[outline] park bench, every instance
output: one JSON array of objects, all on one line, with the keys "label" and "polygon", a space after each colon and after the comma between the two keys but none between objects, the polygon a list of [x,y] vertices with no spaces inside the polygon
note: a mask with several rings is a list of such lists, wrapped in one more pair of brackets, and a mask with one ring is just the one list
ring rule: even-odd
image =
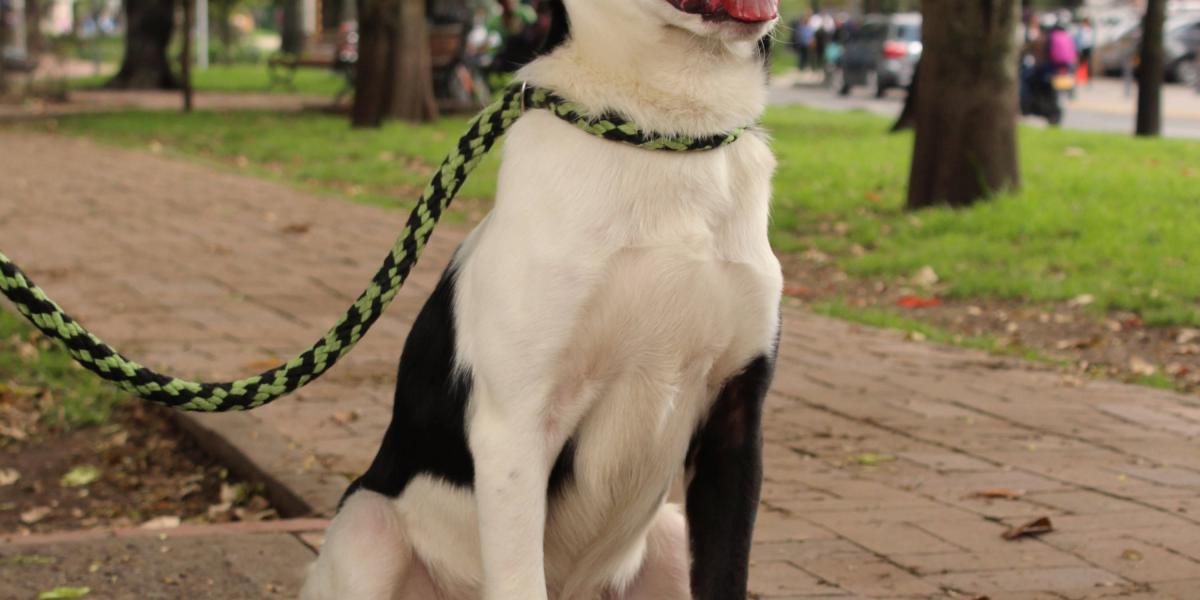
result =
[{"label": "park bench", "polygon": [[327,53],[298,55],[282,52],[278,52],[270,56],[267,61],[269,80],[269,90],[279,86],[289,90],[295,90],[294,80],[297,70],[301,68],[319,68],[334,71],[343,78],[343,83],[334,100],[334,104],[340,103],[341,99],[354,88],[354,63],[338,59],[336,49]]},{"label": "park bench", "polygon": [[[432,65],[435,75],[435,86],[438,90],[440,108],[449,112],[473,111],[479,107],[468,73],[464,73],[460,67],[461,56],[464,51],[463,28],[461,24],[432,24],[429,31],[429,41]],[[344,96],[354,89],[355,65],[352,60],[346,60],[340,56],[337,45],[325,43],[307,50],[301,55],[278,52],[268,58],[269,90],[279,86],[291,90],[295,90],[294,81],[297,70],[303,68],[317,68],[331,70],[342,76],[344,82],[333,103],[338,104]]]}]

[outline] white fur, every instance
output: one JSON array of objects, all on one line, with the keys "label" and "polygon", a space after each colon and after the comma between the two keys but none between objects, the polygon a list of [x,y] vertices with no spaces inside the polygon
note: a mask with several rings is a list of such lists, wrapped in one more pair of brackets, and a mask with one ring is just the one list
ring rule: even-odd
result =
[{"label": "white fur", "polygon": [[[732,146],[699,153],[650,152],[593,137],[543,111],[533,111],[515,123],[505,147],[495,208],[459,252],[456,305],[458,362],[473,375],[467,430],[476,469],[474,494],[418,477],[394,503],[385,530],[399,528],[406,550],[380,543],[366,564],[377,564],[381,555],[403,561],[409,546],[446,593],[489,600],[588,600],[632,585],[647,562],[648,534],[661,517],[666,492],[683,465],[688,443],[723,383],[750,361],[772,351],[783,279],[767,239],[769,185],[775,162],[761,135],[752,132]],[[752,123],[764,109],[765,89],[761,64],[753,56],[754,33],[745,25],[719,26],[679,12],[662,0],[566,0],[572,19],[572,40],[519,75],[594,110],[619,110],[647,129],[669,133],[708,134]],[[306,587],[306,599],[392,597],[348,594],[351,564],[372,550],[340,555],[352,542],[339,540],[340,514],[329,534],[338,549],[324,551]],[[570,437],[576,441],[574,479],[549,509],[546,486],[552,464]],[[377,577],[376,567],[353,576]],[[377,571],[394,582],[401,575]]]}]

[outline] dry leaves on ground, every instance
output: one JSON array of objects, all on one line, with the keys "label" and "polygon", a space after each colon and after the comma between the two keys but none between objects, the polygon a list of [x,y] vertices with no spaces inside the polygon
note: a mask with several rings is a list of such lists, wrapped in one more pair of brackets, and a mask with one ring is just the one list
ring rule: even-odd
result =
[{"label": "dry leaves on ground", "polygon": [[1042,517],[1008,530],[1002,534],[1003,538],[1010,541],[1025,537],[1037,536],[1055,531],[1049,517]]}]

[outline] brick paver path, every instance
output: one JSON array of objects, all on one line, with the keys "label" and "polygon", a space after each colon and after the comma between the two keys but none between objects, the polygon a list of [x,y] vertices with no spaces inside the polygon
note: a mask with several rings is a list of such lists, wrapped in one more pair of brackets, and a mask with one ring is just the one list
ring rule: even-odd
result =
[{"label": "brick paver path", "polygon": [[[1200,403],[1196,398],[1103,382],[1074,383],[1052,372],[968,351],[906,341],[898,334],[867,329],[787,308],[780,363],[766,422],[766,485],[754,558],[754,593],[769,598],[1200,598]],[[178,161],[64,138],[4,133],[0,141],[0,246],[86,324],[134,357],[184,374],[220,377],[240,376],[291,354],[314,338],[363,286],[406,215],[303,194],[285,187]],[[388,421],[394,367],[406,328],[464,230],[445,226],[395,306],[354,355],[319,383],[295,397],[250,414],[199,418],[317,510],[328,514],[346,478],[365,468]],[[1056,531],[1037,539],[1004,541],[1005,527],[1043,516],[1051,518]],[[978,497],[990,489],[1024,493],[1016,500]]]}]

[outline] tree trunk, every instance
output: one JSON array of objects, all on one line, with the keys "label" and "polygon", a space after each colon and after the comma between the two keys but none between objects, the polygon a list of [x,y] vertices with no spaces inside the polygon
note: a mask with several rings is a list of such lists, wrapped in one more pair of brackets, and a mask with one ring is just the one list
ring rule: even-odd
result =
[{"label": "tree trunk", "polygon": [[425,4],[425,0],[400,0],[399,21],[391,55],[392,63],[391,91],[387,114],[390,117],[412,122],[427,122],[438,118],[438,109],[433,87],[432,74],[432,61]]},{"label": "tree trunk", "polygon": [[112,89],[177,89],[179,84],[171,70],[167,55],[167,50],[174,26],[174,14],[175,2],[171,0],[124,0],[127,25],[125,50],[120,70],[105,86]]},{"label": "tree trunk", "polygon": [[916,100],[916,133],[907,205],[912,210],[935,205],[968,206],[995,193],[1020,187],[1016,136],[1018,93],[1015,25],[1019,18],[1019,0],[926,0],[922,3],[924,47]]},{"label": "tree trunk", "polygon": [[42,33],[41,23],[42,17],[42,0],[25,0],[26,34],[26,41],[27,53],[30,60],[36,61],[40,54],[44,50],[45,44],[44,37]]},{"label": "tree trunk", "polygon": [[352,126],[357,128],[381,126],[385,115],[385,110],[390,102],[391,86],[387,84],[390,71],[390,40],[393,36],[395,19],[387,16],[396,5],[394,0],[358,0],[359,28],[359,53],[355,75],[355,91],[351,115]]},{"label": "tree trunk", "polygon": [[193,107],[193,92],[191,76],[191,68],[193,48],[195,0],[182,0],[184,16],[183,25],[183,37],[180,55],[180,68],[182,83],[183,110],[186,114],[191,112]]},{"label": "tree trunk", "polygon": [[1137,136],[1157,136],[1161,134],[1162,87],[1165,74],[1164,39],[1164,25],[1167,0],[1149,0],[1143,22],[1137,109],[1136,132]]},{"label": "tree trunk", "polygon": [[427,121],[437,117],[436,101],[433,95],[431,60],[425,16],[424,0],[359,0],[359,57],[356,67],[355,94],[351,118],[353,127],[379,127],[387,117],[413,121]]},{"label": "tree trunk", "polygon": [[281,0],[281,51],[288,54],[297,55],[302,53],[305,41],[304,36],[300,0]]}]

